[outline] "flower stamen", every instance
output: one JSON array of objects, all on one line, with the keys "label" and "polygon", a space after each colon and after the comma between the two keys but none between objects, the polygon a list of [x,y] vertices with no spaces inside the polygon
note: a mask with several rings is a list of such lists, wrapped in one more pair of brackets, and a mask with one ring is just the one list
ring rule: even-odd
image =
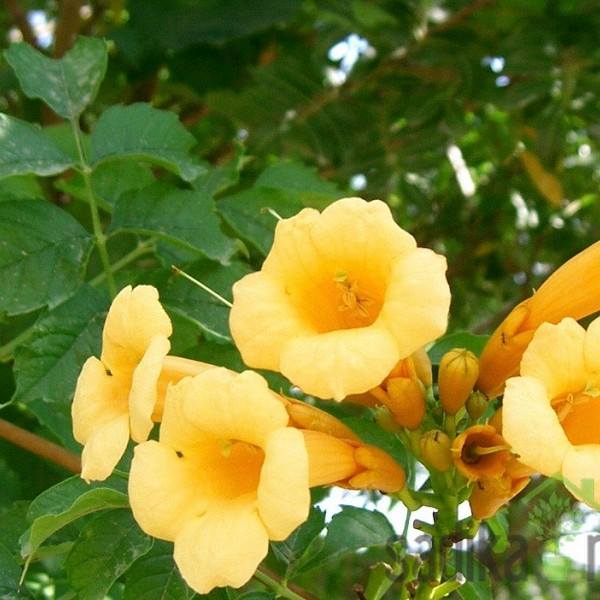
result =
[{"label": "flower stamen", "polygon": [[590,399],[598,397],[600,394],[600,390],[596,387],[594,382],[588,382],[584,390],[575,394],[569,393],[555,398],[551,400],[551,406],[555,411],[560,422],[563,422],[567,415],[572,411],[574,406],[585,404],[590,401]]},{"label": "flower stamen", "polygon": [[341,303],[338,307],[338,311],[349,311],[352,316],[356,318],[361,318],[365,319],[369,317],[369,313],[366,307],[372,305],[374,301],[365,291],[358,287],[358,280],[350,281],[347,274],[343,272],[338,274],[333,278],[337,288],[341,291]]}]

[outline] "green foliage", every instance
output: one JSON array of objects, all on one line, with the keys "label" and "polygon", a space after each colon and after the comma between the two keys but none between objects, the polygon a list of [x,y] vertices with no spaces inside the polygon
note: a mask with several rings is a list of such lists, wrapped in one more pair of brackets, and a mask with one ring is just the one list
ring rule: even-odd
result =
[{"label": "green foliage", "polygon": [[[75,452],[81,451],[71,432],[70,407],[77,377],[86,358],[99,355],[101,330],[111,294],[127,284],[153,283],[174,323],[173,346],[183,355],[241,370],[244,366],[230,338],[227,306],[170,269],[174,264],[230,301],[233,282],[260,265],[272,243],[277,216],[288,217],[307,207],[321,209],[346,194],[387,200],[398,222],[424,245],[446,255],[453,300],[449,332],[429,349],[434,365],[451,347],[466,347],[478,355],[495,323],[563,261],[600,237],[598,194],[599,51],[596,39],[600,20],[595,2],[473,2],[454,0],[437,4],[401,0],[249,1],[133,0],[90,4],[93,16],[72,24],[56,2],[21,3],[57,20],[55,45],[44,52],[27,41],[5,45],[0,71],[0,373],[2,415]],[[174,567],[171,544],[146,537],[132,520],[123,477],[90,486],[75,476],[39,493],[38,486],[65,476],[44,463],[44,477],[8,452],[0,463],[5,488],[0,499],[0,597],[10,600],[56,597],[189,600],[194,596]],[[350,585],[372,581],[367,598],[399,598],[399,584],[388,585],[385,546],[399,533],[380,512],[346,506],[328,522],[318,508],[287,540],[272,544],[268,560],[285,580],[303,578],[334,600],[351,597]],[[499,553],[509,551],[513,528],[543,542],[558,532],[548,527],[572,510],[568,500],[553,495],[539,499],[525,515],[513,506],[487,522]],[[384,448],[414,476],[415,467],[399,438],[382,434],[367,412],[339,406],[329,408],[366,441]],[[459,590],[464,599],[489,599],[509,585],[495,581],[478,561],[476,577]],[[349,67],[329,50],[353,33],[369,43]],[[575,582],[541,582],[569,598],[599,593],[581,572]],[[276,596],[255,584],[241,591],[216,590],[208,600],[268,600]],[[15,16],[7,2],[0,10],[3,41]],[[509,583],[514,597],[525,597],[529,579]],[[273,389],[290,387],[281,377],[270,375]],[[450,160],[450,148],[459,148],[463,166]],[[539,558],[530,556],[526,567],[541,572]],[[460,178],[469,176],[475,189],[461,188]],[[40,591],[39,574],[55,595]],[[446,575],[454,575],[455,553]],[[370,580],[367,566],[378,564]]]}]

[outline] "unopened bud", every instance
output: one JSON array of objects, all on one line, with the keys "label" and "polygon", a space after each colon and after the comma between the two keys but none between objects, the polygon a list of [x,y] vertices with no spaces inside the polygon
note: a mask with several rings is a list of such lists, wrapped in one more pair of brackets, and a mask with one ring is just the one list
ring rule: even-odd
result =
[{"label": "unopened bud", "polygon": [[488,399],[486,395],[479,391],[475,391],[470,393],[467,399],[466,404],[466,409],[468,413],[472,420],[476,420],[480,418],[485,412],[487,408],[488,404]]},{"label": "unopened bud", "polygon": [[450,415],[454,415],[465,403],[478,377],[479,371],[477,357],[471,352],[463,348],[456,348],[446,353],[441,359],[438,376],[439,396],[445,412]]},{"label": "unopened bud", "polygon": [[430,430],[422,435],[419,441],[419,449],[424,460],[430,465],[442,472],[448,471],[452,466],[453,462],[451,454],[451,449],[452,443],[448,435],[440,430]]},{"label": "unopened bud", "polygon": [[401,431],[404,427],[398,423],[389,409],[385,406],[379,406],[375,411],[375,422],[383,429],[391,433],[395,433]]},{"label": "unopened bud", "polygon": [[387,384],[387,395],[390,399],[386,403],[398,424],[411,430],[415,430],[419,428],[425,415],[425,397],[422,385],[418,380],[404,377],[393,377],[388,379]]},{"label": "unopened bud", "polygon": [[432,386],[433,382],[432,363],[424,347],[420,347],[410,356],[413,360],[414,367],[417,378],[421,381],[426,389]]}]

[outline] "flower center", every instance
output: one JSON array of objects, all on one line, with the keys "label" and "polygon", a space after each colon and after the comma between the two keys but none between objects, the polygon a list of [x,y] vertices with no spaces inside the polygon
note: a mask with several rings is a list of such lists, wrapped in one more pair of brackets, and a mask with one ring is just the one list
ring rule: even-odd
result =
[{"label": "flower center", "polygon": [[335,275],[333,279],[337,289],[341,292],[338,308],[339,312],[348,312],[351,317],[360,320],[367,320],[370,316],[369,309],[374,303],[374,299],[364,290],[359,287],[358,280],[349,278],[348,274],[344,272],[340,272]]},{"label": "flower center", "polygon": [[551,404],[570,442],[575,445],[595,443],[600,443],[600,392],[594,381],[589,381],[582,391],[566,393],[551,400]]},{"label": "flower center", "polygon": [[255,493],[259,483],[261,470],[264,460],[264,451],[260,448],[246,442],[234,439],[217,439],[211,444],[207,444],[202,450],[202,463],[198,468],[204,473],[204,477],[216,497],[226,500],[235,498],[248,493]]}]

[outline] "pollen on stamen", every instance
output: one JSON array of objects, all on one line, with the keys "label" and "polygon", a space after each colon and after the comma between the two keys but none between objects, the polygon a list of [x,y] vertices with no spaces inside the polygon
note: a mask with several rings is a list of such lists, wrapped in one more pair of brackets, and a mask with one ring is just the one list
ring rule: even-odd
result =
[{"label": "pollen on stamen", "polygon": [[374,303],[373,299],[369,297],[365,291],[359,288],[357,280],[350,281],[346,272],[341,272],[336,274],[333,279],[337,287],[341,292],[341,303],[338,307],[338,311],[349,311],[352,316],[356,318],[361,318],[365,319],[369,317],[369,313],[366,307],[370,306]]}]

